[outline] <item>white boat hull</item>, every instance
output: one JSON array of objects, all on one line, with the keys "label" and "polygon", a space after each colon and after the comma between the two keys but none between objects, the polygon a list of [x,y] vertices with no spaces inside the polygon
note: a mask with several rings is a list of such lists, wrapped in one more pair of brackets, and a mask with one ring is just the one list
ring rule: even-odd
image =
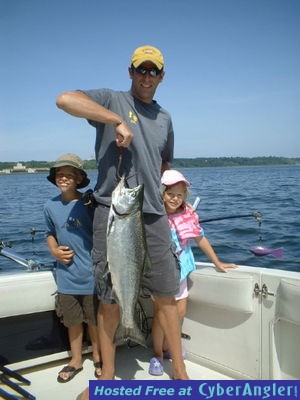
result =
[{"label": "white boat hull", "polygon": [[[210,264],[199,263],[189,279],[190,291],[187,316],[184,321],[182,331],[191,339],[183,341],[187,352],[187,369],[191,379],[208,380],[236,379],[259,380],[300,380],[300,273],[270,269],[265,269],[242,266],[225,274],[217,271]],[[6,366],[15,371],[19,371],[32,381],[31,391],[39,399],[48,400],[47,393],[42,391],[50,385],[52,389],[49,399],[54,397],[74,400],[73,392],[79,393],[93,376],[93,367],[90,355],[86,355],[83,372],[76,376],[68,388],[56,382],[57,373],[62,366],[67,363],[69,355],[66,336],[59,344],[46,343],[40,354],[32,348],[26,349],[26,343],[33,343],[42,336],[50,338],[52,333],[58,334],[61,326],[55,315],[54,309],[55,305],[53,293],[56,289],[54,273],[50,271],[42,272],[21,272],[17,274],[0,274],[0,356],[7,360]],[[117,352],[117,379],[155,379],[147,373],[151,354],[151,344],[148,337],[149,349],[121,347]],[[150,299],[140,299],[148,317],[152,317],[152,304]],[[171,372],[171,366],[166,364],[164,375],[157,379],[169,379]],[[12,325],[12,318],[23,321]],[[86,347],[84,352],[88,353],[90,349]]]},{"label": "white boat hull", "polygon": [[191,340],[185,344],[190,357],[198,363],[226,374],[238,379],[300,379],[300,273],[278,270],[243,267],[225,274],[218,272],[207,264],[202,266],[190,276],[190,293],[187,317],[184,322],[183,331],[191,336]]}]

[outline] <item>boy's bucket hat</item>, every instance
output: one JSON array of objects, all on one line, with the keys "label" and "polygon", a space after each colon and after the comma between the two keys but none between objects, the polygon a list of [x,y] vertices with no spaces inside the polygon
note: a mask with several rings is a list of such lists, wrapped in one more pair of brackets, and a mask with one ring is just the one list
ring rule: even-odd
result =
[{"label": "boy's bucket hat", "polygon": [[181,182],[185,183],[186,186],[190,186],[190,184],[188,180],[186,180],[184,176],[179,171],[175,170],[165,170],[161,178],[161,183],[166,186],[171,186],[177,183]]},{"label": "boy's bucket hat", "polygon": [[55,180],[55,172],[56,168],[66,166],[71,166],[79,170],[81,174],[83,177],[82,181],[77,186],[77,188],[83,188],[87,186],[90,182],[90,180],[87,176],[86,172],[83,169],[83,165],[84,163],[82,159],[78,156],[74,154],[70,153],[66,153],[58,158],[50,169],[49,174],[47,177],[48,180],[55,185],[56,185]]}]

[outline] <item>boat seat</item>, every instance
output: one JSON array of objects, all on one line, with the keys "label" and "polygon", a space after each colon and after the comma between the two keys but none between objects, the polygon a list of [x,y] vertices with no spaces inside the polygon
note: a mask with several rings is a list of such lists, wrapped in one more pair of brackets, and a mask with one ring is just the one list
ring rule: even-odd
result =
[{"label": "boat seat", "polygon": [[[251,275],[233,273],[230,271],[225,274],[217,271],[213,268],[212,268],[193,271],[189,277],[189,301],[194,301],[210,305],[219,308],[248,314],[253,313],[253,297],[254,281]],[[198,289],[193,289],[195,285]]]}]

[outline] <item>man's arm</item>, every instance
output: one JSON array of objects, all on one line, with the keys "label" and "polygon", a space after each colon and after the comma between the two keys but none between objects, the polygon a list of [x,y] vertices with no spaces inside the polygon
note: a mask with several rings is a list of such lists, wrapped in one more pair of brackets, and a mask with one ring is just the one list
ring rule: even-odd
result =
[{"label": "man's arm", "polygon": [[130,129],[120,116],[97,103],[85,94],[79,91],[63,92],[57,99],[56,102],[57,107],[71,115],[76,117],[112,125],[115,129],[116,133],[116,141],[118,146],[123,147],[128,147],[133,137],[133,135]]}]

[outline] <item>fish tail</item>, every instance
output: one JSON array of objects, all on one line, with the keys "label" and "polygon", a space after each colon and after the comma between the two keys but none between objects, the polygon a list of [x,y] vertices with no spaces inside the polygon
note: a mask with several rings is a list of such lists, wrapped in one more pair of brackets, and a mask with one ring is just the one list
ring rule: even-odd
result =
[{"label": "fish tail", "polygon": [[278,258],[282,258],[283,254],[283,249],[281,248],[276,248],[278,249],[274,249],[271,254],[275,257]]},{"label": "fish tail", "polygon": [[144,347],[147,347],[145,338],[143,334],[137,325],[135,324],[133,328],[129,328],[122,326],[124,325],[119,324],[114,337],[114,344],[117,345],[121,345],[125,343],[130,340]]}]

